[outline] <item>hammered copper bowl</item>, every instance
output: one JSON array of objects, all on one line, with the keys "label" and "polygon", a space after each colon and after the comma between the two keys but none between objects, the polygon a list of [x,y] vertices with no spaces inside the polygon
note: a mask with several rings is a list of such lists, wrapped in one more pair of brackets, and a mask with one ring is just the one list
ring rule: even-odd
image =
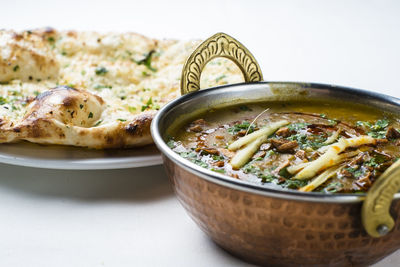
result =
[{"label": "hammered copper bowl", "polygon": [[[396,193],[390,206],[393,195],[400,186],[400,182],[396,181],[396,186],[391,185],[391,190],[378,190],[381,198],[372,199],[373,207],[382,212],[373,218],[375,235],[383,237],[371,237],[366,231],[362,222],[362,206],[366,195],[354,194],[342,194],[304,193],[291,190],[279,190],[247,183],[200,167],[181,157],[170,149],[166,144],[168,129],[182,125],[194,116],[208,110],[231,105],[273,101],[279,100],[300,101],[307,99],[343,101],[355,101],[400,115],[400,100],[393,97],[366,91],[336,86],[306,83],[272,82],[258,82],[258,83],[223,86],[187,94],[171,102],[159,111],[152,123],[152,136],[163,157],[165,168],[178,198],[189,214],[202,230],[224,249],[247,261],[262,265],[274,266],[364,266],[376,262],[400,248],[400,194]],[[389,228],[377,222],[382,218],[389,215],[389,208],[394,221]]]}]

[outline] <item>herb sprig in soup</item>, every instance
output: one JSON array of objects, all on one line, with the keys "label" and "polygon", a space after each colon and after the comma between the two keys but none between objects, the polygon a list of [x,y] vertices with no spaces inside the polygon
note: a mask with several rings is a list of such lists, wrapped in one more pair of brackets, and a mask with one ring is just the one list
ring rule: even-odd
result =
[{"label": "herb sprig in soup", "polygon": [[367,191],[376,180],[400,155],[400,138],[399,123],[392,115],[361,106],[354,106],[350,109],[345,105],[326,103],[309,103],[305,105],[282,103],[269,103],[264,105],[237,106],[210,112],[190,122],[168,140],[168,145],[181,156],[202,167],[239,179],[262,185],[291,189],[307,192],[315,191],[329,193],[354,193]]}]

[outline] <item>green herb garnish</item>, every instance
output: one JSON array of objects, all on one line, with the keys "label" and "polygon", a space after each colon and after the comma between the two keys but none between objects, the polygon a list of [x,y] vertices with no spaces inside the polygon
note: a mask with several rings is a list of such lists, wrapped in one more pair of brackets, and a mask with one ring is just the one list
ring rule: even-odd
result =
[{"label": "green herb garnish", "polygon": [[223,161],[224,159],[224,157],[222,156],[216,155],[214,155],[212,156],[213,160],[218,161]]},{"label": "green herb garnish", "polygon": [[104,76],[108,71],[105,67],[97,67],[95,70],[95,74],[98,75]]},{"label": "green herb garnish", "polygon": [[55,47],[55,41],[54,37],[51,36],[47,38],[47,40],[49,43],[52,49],[56,48]]},{"label": "green herb garnish", "polygon": [[175,148],[176,144],[175,146],[175,141],[172,139],[171,139],[167,142],[167,146],[172,149]]},{"label": "green herb garnish", "polygon": [[251,111],[253,110],[248,107],[249,106],[244,105],[242,106],[240,106],[239,109],[243,111]]},{"label": "green herb garnish", "polygon": [[357,121],[356,125],[358,126],[366,129],[368,135],[374,138],[379,138],[377,139],[385,138],[386,136],[386,129],[389,125],[389,120],[383,119],[375,121],[375,124],[365,121]]},{"label": "green herb garnish", "polygon": [[343,169],[348,171],[348,172],[352,173],[355,178],[358,178],[362,176],[363,172],[361,169],[351,168],[353,167],[347,167],[349,168],[345,168]]},{"label": "green herb garnish", "polygon": [[329,184],[325,187],[324,187],[323,191],[326,193],[335,193],[341,190],[342,190],[343,186],[343,184],[339,182],[333,182]]},{"label": "green herb garnish", "polygon": [[310,124],[306,123],[292,123],[287,126],[290,129],[288,130],[294,131],[298,131],[302,129],[304,129]]},{"label": "green herb garnish", "polygon": [[249,129],[248,132],[248,133],[252,133],[255,129],[256,128],[254,124],[250,126],[250,122],[246,121],[241,122],[243,123],[239,123],[234,125],[228,129],[228,132],[233,135],[237,134],[240,131]]},{"label": "green herb garnish", "polygon": [[197,165],[205,168],[209,168],[209,165],[205,162],[201,161],[203,160],[198,159],[198,155],[194,152],[193,151],[191,152],[183,152],[179,153],[182,157],[189,160]]},{"label": "green herb garnish", "polygon": [[218,169],[212,168],[209,170],[220,173],[225,173],[225,170],[223,169]]},{"label": "green herb garnish", "polygon": [[98,84],[94,86],[94,89],[104,89],[105,88],[112,89],[112,86],[108,85],[104,85]]},{"label": "green herb garnish", "polygon": [[0,96],[0,105],[4,105],[4,104],[8,103],[8,100],[5,98]]},{"label": "green herb garnish", "polygon": [[296,180],[288,179],[283,183],[282,182],[281,186],[291,189],[297,189],[302,187],[306,185],[307,185],[308,181],[304,180]]},{"label": "green herb garnish", "polygon": [[153,104],[153,101],[151,96],[146,103],[146,104],[141,107],[141,110],[142,112],[149,108],[152,108]]},{"label": "green herb garnish", "polygon": [[216,78],[216,82],[218,83],[219,81],[227,77],[226,76],[225,74],[222,75],[220,75],[220,76]]},{"label": "green herb garnish", "polygon": [[146,54],[145,54],[143,59],[138,61],[133,59],[132,59],[135,63],[139,65],[143,65],[147,67],[150,70],[154,72],[155,72],[158,70],[154,68],[151,66],[152,55],[155,53],[155,50],[153,50]]}]

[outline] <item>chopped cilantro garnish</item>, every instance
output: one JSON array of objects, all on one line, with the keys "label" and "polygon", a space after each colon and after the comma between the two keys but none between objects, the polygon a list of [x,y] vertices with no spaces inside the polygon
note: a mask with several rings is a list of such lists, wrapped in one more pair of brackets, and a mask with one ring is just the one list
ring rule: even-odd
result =
[{"label": "chopped cilantro garnish", "polygon": [[254,124],[250,126],[250,122],[246,121],[241,122],[243,123],[239,123],[234,125],[228,129],[228,132],[233,135],[237,133],[242,130],[246,130],[249,129],[248,133],[252,133],[253,132],[255,128]]},{"label": "chopped cilantro garnish", "polygon": [[251,110],[248,106],[244,105],[242,106],[240,106],[239,109],[243,111],[251,111]]},{"label": "chopped cilantro garnish", "polygon": [[81,109],[85,106],[82,104],[79,105],[80,109]]},{"label": "chopped cilantro garnish", "polygon": [[97,121],[95,125],[92,127],[95,127],[101,124],[102,122],[102,120],[98,120],[100,121]]},{"label": "chopped cilantro garnish", "polygon": [[371,123],[370,122],[362,121],[357,121],[356,124],[356,126],[363,127],[371,128],[369,127],[371,127]]},{"label": "chopped cilantro garnish", "polygon": [[0,96],[0,105],[4,105],[4,104],[8,103],[8,100],[5,98]]},{"label": "chopped cilantro garnish", "polygon": [[282,182],[281,186],[291,189],[297,189],[302,187],[306,185],[307,185],[308,181],[304,180],[296,180],[288,179],[283,183]]},{"label": "chopped cilantro garnish", "polygon": [[381,119],[383,120],[379,120],[371,127],[375,130],[383,130],[389,125],[389,121],[385,119]]},{"label": "chopped cilantro garnish", "polygon": [[343,184],[339,182],[333,182],[329,184],[322,190],[326,193],[335,193],[339,191],[343,188]]},{"label": "chopped cilantro garnish", "polygon": [[125,119],[118,118],[117,120],[123,122],[125,122],[127,120]]},{"label": "chopped cilantro garnish", "polygon": [[319,148],[323,146],[326,139],[324,136],[320,135],[308,134],[302,133],[298,133],[288,137],[288,140],[297,141],[297,144],[298,142],[300,148],[303,149],[309,147],[313,149],[314,150]]},{"label": "chopped cilantro garnish", "polygon": [[301,129],[304,129],[310,124],[306,123],[293,123],[287,126],[289,129],[289,130],[293,131],[297,131]]},{"label": "chopped cilantro garnish", "polygon": [[389,125],[389,121],[385,119],[381,119],[376,121],[375,124],[369,123],[371,122],[361,121],[357,121],[356,125],[358,126],[366,129],[368,135],[374,138],[385,138],[386,134],[386,129]]},{"label": "chopped cilantro garnish", "polygon": [[137,110],[136,107],[130,106],[128,108],[129,112],[135,112]]},{"label": "chopped cilantro garnish", "polygon": [[262,182],[265,183],[269,183],[277,179],[277,177],[276,176],[269,173],[267,174],[262,174],[258,177],[260,177]]},{"label": "chopped cilantro garnish", "polygon": [[192,160],[193,164],[194,162],[195,164],[200,166],[204,168],[208,168],[208,164],[200,160],[196,159],[197,160]]},{"label": "chopped cilantro garnish", "polygon": [[158,70],[154,68],[151,66],[152,55],[155,53],[155,50],[153,50],[146,54],[145,54],[143,59],[138,61],[133,59],[132,59],[135,63],[139,65],[143,65],[147,67],[150,70],[154,72],[155,72]]},{"label": "chopped cilantro garnish", "polygon": [[[201,166],[202,167],[207,168],[210,166],[207,163],[199,159],[198,160],[198,156],[195,152],[191,151],[193,152],[183,152],[179,153],[182,157],[189,160],[197,165]],[[167,144],[172,148],[174,147],[171,147],[172,143],[168,142]],[[174,146],[175,148],[175,143]]]},{"label": "chopped cilantro garnish", "polygon": [[93,113],[91,111],[88,116],[88,118],[93,118]]},{"label": "chopped cilantro garnish", "polygon": [[216,155],[214,155],[212,156],[213,160],[217,161],[221,161],[225,159],[224,158],[223,156]]},{"label": "chopped cilantro garnish", "polygon": [[172,139],[171,139],[167,142],[167,146],[172,149],[175,148],[175,141]]},{"label": "chopped cilantro garnish", "polygon": [[47,40],[49,43],[52,49],[56,48],[55,47],[55,43],[56,39],[55,41],[54,37],[51,36],[47,38]]},{"label": "chopped cilantro garnish", "polygon": [[146,103],[146,104],[141,107],[141,111],[145,111],[146,109],[151,108],[152,104],[153,106],[153,101],[151,96]]},{"label": "chopped cilantro garnish", "polygon": [[384,156],[380,154],[376,154],[376,156],[365,162],[365,165],[369,166],[374,167],[374,168],[379,166],[379,165],[383,163],[387,160]]},{"label": "chopped cilantro garnish", "polygon": [[268,150],[265,157],[269,157],[276,154],[276,152],[272,150]]},{"label": "chopped cilantro garnish", "polygon": [[375,158],[371,158],[369,161],[365,162],[365,165],[372,167],[374,167],[374,168],[378,166],[379,164],[376,160]]},{"label": "chopped cilantro garnish", "polygon": [[112,86],[108,85],[104,85],[98,84],[94,86],[94,89],[104,89],[105,88],[112,89]]},{"label": "chopped cilantro garnish", "polygon": [[95,74],[98,75],[102,75],[102,76],[106,74],[108,71],[105,67],[97,67],[95,70]]},{"label": "chopped cilantro garnish", "polygon": [[269,183],[279,178],[273,174],[271,174],[269,170],[262,170],[258,167],[252,164],[258,159],[254,159],[248,163],[243,167],[242,166],[242,171],[245,173],[249,173],[254,175],[261,179],[262,182],[265,183]]},{"label": "chopped cilantro garnish", "polygon": [[279,175],[286,178],[290,178],[292,175],[287,171],[287,167],[284,167],[286,168],[282,168],[279,172]]},{"label": "chopped cilantro garnish", "polygon": [[225,173],[225,170],[223,169],[219,169],[211,168],[211,172],[212,171],[220,173]]},{"label": "chopped cilantro garnish", "polygon": [[363,172],[361,169],[351,168],[353,167],[349,167],[344,169],[348,171],[351,173],[352,173],[355,178],[360,178],[358,177],[362,176]]},{"label": "chopped cilantro garnish", "polygon": [[13,90],[8,91],[11,92],[12,95],[15,96],[21,96],[21,92]]},{"label": "chopped cilantro garnish", "polygon": [[18,66],[20,65],[15,65],[17,66],[14,66],[13,70],[14,72],[18,71],[20,67]]},{"label": "chopped cilantro garnish", "polygon": [[216,82],[218,83],[219,81],[227,77],[226,76],[225,74],[222,75],[220,75],[220,76],[216,78]]}]

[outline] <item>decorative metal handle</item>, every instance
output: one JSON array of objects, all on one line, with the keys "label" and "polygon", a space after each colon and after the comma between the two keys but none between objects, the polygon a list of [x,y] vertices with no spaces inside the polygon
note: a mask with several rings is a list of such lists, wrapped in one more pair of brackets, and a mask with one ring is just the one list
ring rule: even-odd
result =
[{"label": "decorative metal handle", "polygon": [[400,160],[398,160],[387,169],[375,182],[371,188],[370,188],[362,207],[362,222],[367,233],[373,237],[380,237],[385,235],[393,229],[395,223],[389,212],[390,207],[394,194],[400,190]]},{"label": "decorative metal handle", "polygon": [[200,77],[202,71],[208,62],[217,57],[224,57],[230,59],[239,67],[243,74],[245,82],[253,82],[262,81],[263,79],[261,70],[253,55],[239,42],[230,36],[224,33],[217,33],[199,45],[187,60],[184,65],[183,68],[181,80],[181,93],[182,95],[199,90],[200,88]]}]

